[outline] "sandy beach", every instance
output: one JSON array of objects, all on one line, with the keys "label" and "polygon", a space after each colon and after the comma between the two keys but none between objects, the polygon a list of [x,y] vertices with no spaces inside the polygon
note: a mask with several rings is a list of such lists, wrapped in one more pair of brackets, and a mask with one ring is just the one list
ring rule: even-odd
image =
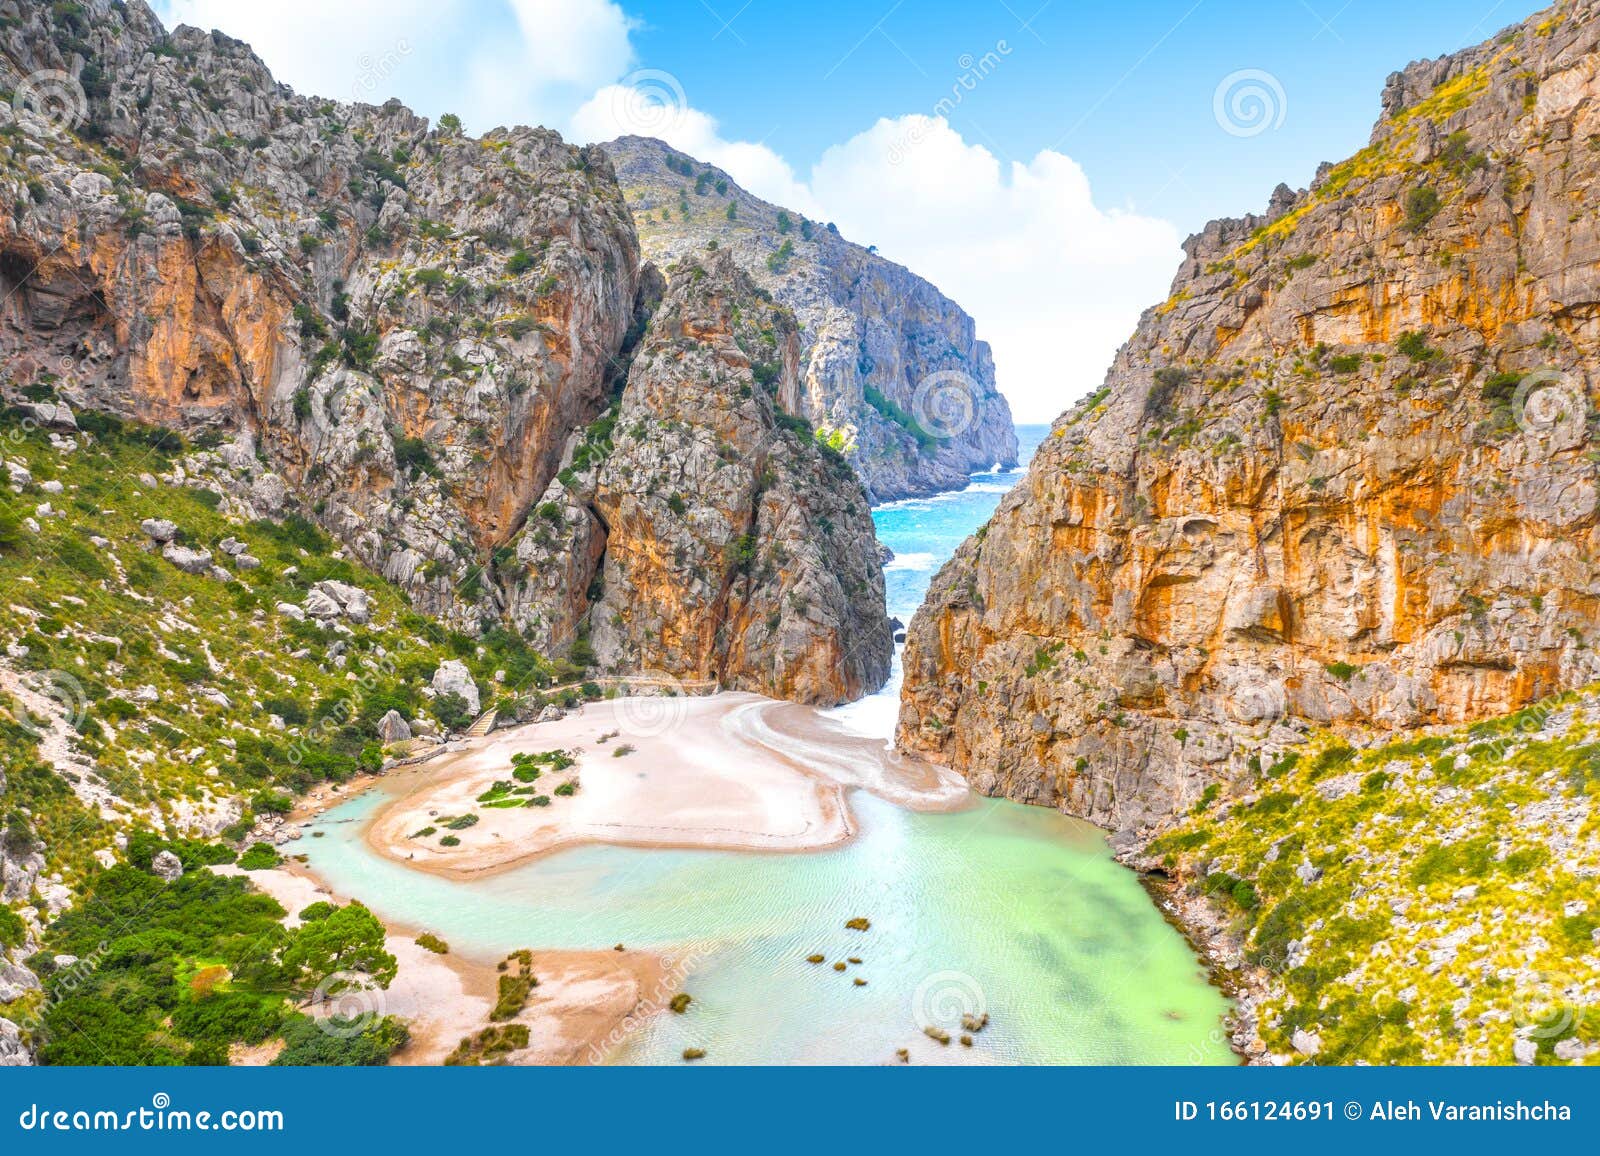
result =
[{"label": "sandy beach", "polygon": [[[664,963],[652,953],[633,951],[533,951],[532,969],[539,982],[516,1021],[529,1027],[530,1046],[507,1057],[513,1064],[554,1065],[589,1063],[602,1059],[609,1042],[624,1039],[636,1023],[662,1009],[670,995]],[[472,960],[454,951],[441,955],[417,945],[420,930],[386,925],[386,949],[397,958],[398,974],[388,989],[354,994],[332,1011],[357,1015],[396,1015],[407,1021],[411,1039],[390,1061],[398,1065],[440,1065],[462,1040],[487,1026],[498,983],[497,961]],[[346,902],[292,860],[277,869],[244,872],[231,864],[209,868],[218,874],[245,874],[258,889],[273,896],[290,913],[284,924],[298,927],[300,910],[320,900]],[[241,1052],[233,1062],[245,1066],[271,1062],[279,1048],[270,1046]]]},{"label": "sandy beach", "polygon": [[[934,810],[960,807],[968,797],[964,782],[941,768],[897,757],[881,741],[854,735],[812,709],[734,692],[705,698],[621,699],[589,704],[559,720],[509,729],[465,745],[462,750],[392,775],[384,788],[396,798],[378,814],[366,834],[372,848],[391,859],[450,878],[467,878],[511,867],[557,849],[587,843],[730,850],[809,851],[837,845],[856,832],[845,791],[863,788],[907,808]],[[577,760],[570,769],[542,771],[533,789],[550,800],[547,806],[490,807],[478,800],[498,782],[512,784],[513,756],[558,750]],[[477,816],[471,826],[448,826],[468,814]],[[555,789],[571,781],[576,793],[562,797]]]},{"label": "sandy beach", "polygon": [[[911,810],[952,810],[968,804],[971,794],[954,772],[897,756],[882,740],[858,735],[816,709],[737,692],[708,697],[624,698],[587,704],[559,719],[505,730],[482,738],[458,741],[427,762],[308,793],[288,820],[290,828],[375,786],[390,797],[364,834],[374,851],[414,869],[460,880],[476,879],[566,847],[595,843],[649,847],[802,852],[835,846],[857,833],[846,795],[864,789]],[[542,950],[530,945],[537,984],[517,1022],[529,1026],[530,1046],[504,1058],[512,1064],[598,1063],[671,1000],[678,979],[669,960],[644,951]],[[389,990],[371,995],[371,1009],[407,1019],[413,1036],[394,1063],[438,1065],[462,1040],[486,1027],[497,989],[499,960],[435,954],[416,944],[425,929],[387,925],[387,948],[399,961],[399,974]],[[287,859],[279,869],[249,873],[253,881],[295,913],[319,899],[338,899],[306,867]],[[546,762],[532,783],[514,778],[514,755],[565,751],[573,765],[558,769]],[[489,806],[479,798],[499,783],[501,800],[546,796],[548,805]],[[470,825],[448,825],[466,815],[477,816]],[[267,1063],[271,1053],[239,1058]]]}]

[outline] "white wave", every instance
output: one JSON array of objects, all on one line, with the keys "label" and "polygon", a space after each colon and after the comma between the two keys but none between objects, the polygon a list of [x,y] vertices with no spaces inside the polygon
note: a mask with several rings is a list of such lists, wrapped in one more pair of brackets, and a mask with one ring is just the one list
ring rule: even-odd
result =
[{"label": "white wave", "polygon": [[875,511],[903,510],[924,511],[932,509],[936,504],[958,500],[973,494],[1007,494],[1012,487],[990,483],[977,483],[960,490],[944,491],[930,496],[900,499],[883,503],[871,508]]},{"label": "white wave", "polygon": [[923,552],[908,552],[897,555],[883,567],[887,571],[930,571],[937,565],[938,559],[935,554]]}]

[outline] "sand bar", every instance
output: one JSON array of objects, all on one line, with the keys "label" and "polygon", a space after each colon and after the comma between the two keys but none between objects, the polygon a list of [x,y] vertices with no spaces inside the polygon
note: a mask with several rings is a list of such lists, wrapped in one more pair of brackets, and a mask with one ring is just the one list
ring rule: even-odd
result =
[{"label": "sand bar", "polygon": [[[846,789],[867,789],[905,807],[951,810],[968,800],[966,785],[950,771],[895,755],[879,741],[856,736],[811,709],[747,694],[729,693],[708,697],[614,700],[589,704],[559,720],[509,729],[465,745],[460,751],[391,776],[384,789],[396,796],[368,827],[367,840],[377,852],[418,869],[454,878],[469,878],[509,867],[564,847],[590,843],[731,850],[810,851],[837,845],[855,834]],[[566,750],[577,762],[567,770],[542,772],[534,787],[550,800],[547,806],[494,807],[478,801],[496,782],[511,783],[514,754]],[[475,814],[473,825],[453,830],[448,823]],[[555,789],[571,780],[577,793],[563,798]]]}]

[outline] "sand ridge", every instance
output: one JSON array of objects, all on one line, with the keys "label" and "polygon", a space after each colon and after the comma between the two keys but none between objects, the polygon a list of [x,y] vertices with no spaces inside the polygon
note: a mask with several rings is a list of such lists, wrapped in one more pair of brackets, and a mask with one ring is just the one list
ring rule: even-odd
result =
[{"label": "sand ridge", "polygon": [[[811,709],[743,693],[664,700],[619,699],[588,704],[559,720],[513,728],[464,745],[463,749],[392,777],[384,789],[396,796],[374,819],[365,834],[370,846],[384,856],[421,870],[460,880],[511,867],[561,848],[590,843],[727,850],[808,851],[834,846],[852,837],[856,830],[845,791],[867,789],[900,805],[922,809],[949,809],[965,804],[968,788],[952,772],[895,755],[876,740],[856,737]],[[551,797],[549,806],[497,808],[476,801],[498,781],[512,781],[512,755],[564,749],[578,761],[570,770],[542,772],[535,787]],[[450,830],[445,823],[469,814],[478,816],[473,826]],[[578,792],[568,798],[554,795],[556,785],[574,781]],[[446,834],[460,841],[452,847],[440,842]]]}]

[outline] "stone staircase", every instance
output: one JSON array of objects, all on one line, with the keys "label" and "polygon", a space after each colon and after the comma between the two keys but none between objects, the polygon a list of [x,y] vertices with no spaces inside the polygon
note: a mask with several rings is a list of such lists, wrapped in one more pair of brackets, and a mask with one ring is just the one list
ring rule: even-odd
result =
[{"label": "stone staircase", "polygon": [[483,712],[464,732],[464,737],[469,738],[483,737],[491,732],[497,720],[497,711],[492,708]]}]

